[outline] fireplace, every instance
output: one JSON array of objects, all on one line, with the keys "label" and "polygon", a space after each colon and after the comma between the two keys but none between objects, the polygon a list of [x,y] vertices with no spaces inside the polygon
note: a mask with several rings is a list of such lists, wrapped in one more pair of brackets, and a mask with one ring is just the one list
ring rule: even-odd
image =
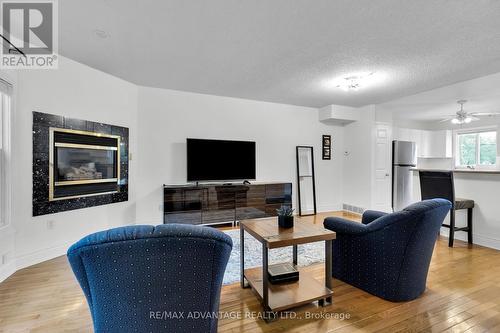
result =
[{"label": "fireplace", "polygon": [[49,127],[49,201],[55,201],[115,193],[119,191],[120,179],[120,136],[79,130]]},{"label": "fireplace", "polygon": [[129,173],[129,129],[121,126],[51,114],[43,113],[34,111],[33,116],[33,216],[38,216],[128,201]]}]

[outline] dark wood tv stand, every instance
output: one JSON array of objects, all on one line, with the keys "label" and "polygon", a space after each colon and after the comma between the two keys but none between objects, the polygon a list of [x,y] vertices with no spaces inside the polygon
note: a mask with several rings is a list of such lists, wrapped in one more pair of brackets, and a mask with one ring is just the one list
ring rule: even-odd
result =
[{"label": "dark wood tv stand", "polygon": [[208,225],[228,223],[236,224],[239,220],[276,216],[276,210],[283,205],[292,206],[292,183],[270,183],[234,184],[229,185],[217,184],[208,184],[164,185],[164,223],[174,223]]}]

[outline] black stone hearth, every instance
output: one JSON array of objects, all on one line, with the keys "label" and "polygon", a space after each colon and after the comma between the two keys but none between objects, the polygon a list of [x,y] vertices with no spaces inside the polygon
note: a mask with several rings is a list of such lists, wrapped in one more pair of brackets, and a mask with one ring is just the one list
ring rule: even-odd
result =
[{"label": "black stone hearth", "polygon": [[[71,210],[120,202],[128,200],[128,160],[129,132],[128,128],[93,122],[37,112],[33,112],[33,216],[37,216]],[[119,180],[114,184],[80,185],[82,189],[81,195],[89,194],[89,187],[93,187],[92,191],[101,191],[109,191],[111,186],[114,193],[103,194],[95,193],[91,195],[65,199],[51,200],[49,188],[50,180],[49,171],[50,131],[50,127],[60,129],[66,129],[104,134],[108,135],[119,136],[120,141],[119,158],[119,173],[116,169],[115,175]],[[72,195],[79,190],[78,186],[69,186],[61,189],[65,191],[73,190]],[[115,154],[115,162],[118,162],[116,156],[119,154]],[[71,138],[65,140],[70,142]]]}]

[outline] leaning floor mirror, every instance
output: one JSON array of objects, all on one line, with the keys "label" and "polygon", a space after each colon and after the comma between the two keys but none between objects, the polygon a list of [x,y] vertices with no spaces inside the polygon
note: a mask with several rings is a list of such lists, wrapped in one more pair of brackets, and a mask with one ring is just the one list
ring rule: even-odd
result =
[{"label": "leaning floor mirror", "polygon": [[297,172],[298,200],[298,210],[299,216],[316,215],[316,205],[315,182],[314,166],[313,147],[309,146],[296,146]]}]

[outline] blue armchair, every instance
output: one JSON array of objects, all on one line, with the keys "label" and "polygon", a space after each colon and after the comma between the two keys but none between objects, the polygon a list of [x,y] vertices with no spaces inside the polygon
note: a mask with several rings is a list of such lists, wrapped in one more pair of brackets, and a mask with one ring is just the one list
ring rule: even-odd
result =
[{"label": "blue armchair", "polygon": [[[170,224],[155,226],[132,226],[117,228],[89,235],[70,247],[67,254],[70,264],[87,299],[93,321],[95,332],[197,332],[204,333],[217,331],[217,318],[222,280],[232,247],[232,239],[222,232],[206,227]],[[195,318],[198,314],[204,317]]]},{"label": "blue armchair", "polygon": [[425,291],[428,270],[436,239],[442,223],[451,208],[451,203],[443,199],[434,199],[420,202],[409,206],[402,211],[389,214],[367,210],[363,215],[361,224],[335,217],[325,218],[324,227],[337,233],[337,238],[334,242],[333,249],[333,276],[338,279],[386,300],[395,301],[407,301],[415,299]]}]

